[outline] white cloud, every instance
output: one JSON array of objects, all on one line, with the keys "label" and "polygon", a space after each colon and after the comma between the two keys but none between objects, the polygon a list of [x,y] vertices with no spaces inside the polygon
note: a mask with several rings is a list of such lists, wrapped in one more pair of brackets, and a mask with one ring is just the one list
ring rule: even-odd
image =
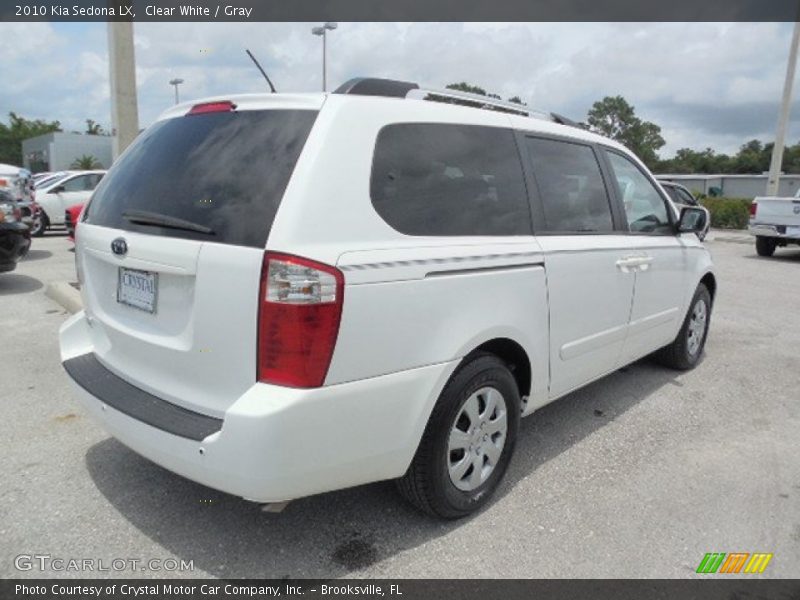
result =
[{"label": "white cloud", "polygon": [[[343,23],[329,35],[329,90],[352,76],[370,75],[412,80],[435,86],[465,80],[507,97],[518,95],[533,105],[582,120],[592,102],[605,96],[621,94],[636,107],[637,114],[662,126],[667,143],[665,155],[683,146],[731,151],[751,137],[771,138],[785,70],[791,24],[759,23],[544,23],[522,24],[490,23]],[[311,23],[136,23],[135,30],[140,121],[145,126],[174,101],[169,79],[182,77],[181,99],[228,93],[263,91],[267,85],[243,51],[249,47],[267,70],[279,91],[318,91],[321,85],[321,39],[310,34]],[[4,80],[15,84],[0,89],[0,115],[12,110],[27,117],[58,119],[69,129],[82,129],[87,117],[110,126],[105,24],[1,23]],[[800,138],[800,113],[791,130],[790,139]]]}]

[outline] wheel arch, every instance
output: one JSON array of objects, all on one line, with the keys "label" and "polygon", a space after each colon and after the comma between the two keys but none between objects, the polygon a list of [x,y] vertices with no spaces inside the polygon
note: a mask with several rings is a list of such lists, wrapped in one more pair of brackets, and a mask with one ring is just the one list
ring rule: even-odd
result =
[{"label": "wheel arch", "polygon": [[486,341],[477,346],[466,355],[463,362],[467,362],[476,353],[486,352],[494,355],[501,359],[509,368],[517,384],[521,397],[526,397],[530,395],[532,386],[532,365],[528,354],[522,345],[513,339],[506,337],[497,337]]},{"label": "wheel arch", "polygon": [[704,284],[708,290],[711,297],[712,305],[715,299],[717,288],[717,281],[715,275],[709,271],[703,275],[698,284]]}]

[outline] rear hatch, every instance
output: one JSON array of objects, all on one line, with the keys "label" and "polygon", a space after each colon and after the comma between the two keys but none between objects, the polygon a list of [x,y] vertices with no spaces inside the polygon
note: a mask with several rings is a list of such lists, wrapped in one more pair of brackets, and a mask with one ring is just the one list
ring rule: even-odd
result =
[{"label": "rear hatch", "polygon": [[753,222],[771,225],[800,226],[800,198],[790,198],[760,197],[755,200],[757,204],[756,213]]},{"label": "rear hatch", "polygon": [[256,352],[259,288],[265,245],[277,209],[323,100],[295,101],[273,97],[260,103],[248,98],[239,101],[207,103],[160,121],[148,128],[115,164],[98,187],[83,216],[78,232],[77,259],[85,310],[90,323],[95,355],[107,368],[135,386],[188,409],[219,417],[256,379]]}]

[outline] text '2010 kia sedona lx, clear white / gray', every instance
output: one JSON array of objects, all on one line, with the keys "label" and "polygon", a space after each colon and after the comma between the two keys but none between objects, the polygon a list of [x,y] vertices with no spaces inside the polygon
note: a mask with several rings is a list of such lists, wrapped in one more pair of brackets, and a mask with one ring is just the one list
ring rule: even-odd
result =
[{"label": "text '2010 kia sedona lx, clear white / gray'", "polygon": [[378,480],[397,479],[400,492],[425,512],[449,519],[465,515],[484,505],[508,468],[521,416],[654,351],[667,366],[691,369],[703,353],[716,286],[710,255],[695,234],[705,227],[706,210],[687,206],[679,214],[643,164],[620,144],[578,128],[559,116],[453,91],[423,90],[413,83],[356,78],[330,94],[235,95],[171,107],[124,152],[99,185],[76,228],[76,258],[84,309],[66,321],[60,332],[61,358],[79,399],[115,438],[155,463],[204,485],[262,503],[276,503]]}]

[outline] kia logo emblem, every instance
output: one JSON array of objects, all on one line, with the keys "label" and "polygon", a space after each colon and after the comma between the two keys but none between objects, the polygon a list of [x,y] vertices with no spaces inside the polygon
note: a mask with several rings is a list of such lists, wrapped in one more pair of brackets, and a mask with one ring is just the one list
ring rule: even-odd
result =
[{"label": "kia logo emblem", "polygon": [[124,238],[115,238],[111,243],[111,249],[113,253],[119,256],[123,256],[127,253],[128,249],[127,244]]}]

